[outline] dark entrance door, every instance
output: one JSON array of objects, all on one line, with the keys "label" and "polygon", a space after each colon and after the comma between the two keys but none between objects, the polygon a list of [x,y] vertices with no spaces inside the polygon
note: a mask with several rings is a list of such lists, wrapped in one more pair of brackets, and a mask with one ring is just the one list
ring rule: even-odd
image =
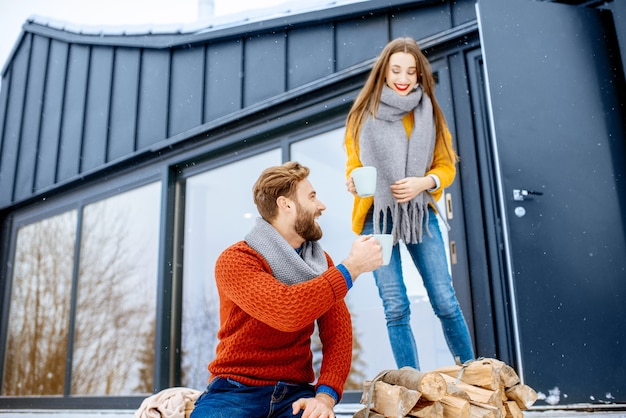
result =
[{"label": "dark entrance door", "polygon": [[625,168],[624,135],[617,79],[613,73],[619,71],[609,51],[612,35],[602,13],[595,9],[527,0],[478,0],[479,24],[488,88],[492,141],[498,174],[508,280],[512,296],[510,305],[515,319],[513,338],[517,355],[517,367],[526,383],[547,396],[550,404],[626,402],[626,289]]}]

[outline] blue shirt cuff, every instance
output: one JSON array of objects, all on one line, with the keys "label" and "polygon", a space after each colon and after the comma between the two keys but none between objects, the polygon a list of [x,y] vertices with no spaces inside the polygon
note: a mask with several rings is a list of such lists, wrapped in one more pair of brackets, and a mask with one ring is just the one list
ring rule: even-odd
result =
[{"label": "blue shirt cuff", "polygon": [[345,280],[347,285],[348,290],[350,290],[353,285],[353,283],[351,275],[346,267],[342,264],[338,264],[336,267],[338,268],[344,277]]},{"label": "blue shirt cuff", "polygon": [[334,399],[336,404],[339,402],[339,397],[336,391],[330,387],[326,385],[321,385],[317,388],[316,393],[322,393],[326,394],[330,396]]},{"label": "blue shirt cuff", "polygon": [[432,192],[440,188],[440,180],[438,176],[434,174],[429,174],[428,176],[432,178],[435,182],[435,187],[432,188],[428,190],[428,192]]}]

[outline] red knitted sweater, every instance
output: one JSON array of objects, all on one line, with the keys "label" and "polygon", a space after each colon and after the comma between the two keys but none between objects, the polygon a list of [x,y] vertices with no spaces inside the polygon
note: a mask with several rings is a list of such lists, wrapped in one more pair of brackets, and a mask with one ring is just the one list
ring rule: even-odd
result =
[{"label": "red knitted sweater", "polygon": [[305,282],[289,286],[275,279],[266,260],[243,240],[225,250],[218,258],[215,269],[215,276],[220,299],[220,327],[215,359],[207,366],[212,376],[231,378],[246,385],[272,385],[281,382],[301,384],[314,382],[315,376],[312,364],[311,337],[316,319],[323,350],[322,364],[317,386],[323,384],[331,387],[342,397],[344,384],[350,371],[352,355],[352,329],[350,315],[344,300],[348,290],[343,276],[326,253],[330,268],[320,276]]}]

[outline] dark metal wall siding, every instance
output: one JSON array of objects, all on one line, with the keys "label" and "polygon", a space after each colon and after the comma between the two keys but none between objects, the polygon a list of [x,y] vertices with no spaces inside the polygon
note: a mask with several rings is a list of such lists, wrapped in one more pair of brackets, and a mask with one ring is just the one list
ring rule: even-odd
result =
[{"label": "dark metal wall siding", "polygon": [[14,199],[18,200],[29,197],[33,190],[35,167],[37,163],[37,152],[41,121],[42,99],[45,83],[45,78],[49,41],[39,36],[32,36],[32,52],[28,69],[26,92],[21,137],[19,148],[14,195]]},{"label": "dark metal wall siding", "polygon": [[209,121],[214,120],[232,113],[242,108],[243,87],[241,79],[243,72],[243,64],[242,60],[243,52],[243,42],[239,39],[236,40],[212,43],[208,44],[206,58],[207,62],[206,69],[205,121]]},{"label": "dark metal wall siding", "polygon": [[139,75],[141,63],[141,50],[136,48],[123,48],[116,48],[113,69],[113,83],[111,89],[111,115],[109,123],[109,134],[107,154],[107,161],[114,161],[132,154],[136,149],[136,133],[139,90]]},{"label": "dark metal wall siding", "polygon": [[389,39],[389,31],[388,20],[386,16],[378,15],[380,16],[358,18],[336,23],[336,70],[342,70],[351,66],[370,59],[380,52]]},{"label": "dark metal wall siding", "polygon": [[147,49],[142,52],[142,60],[139,91],[139,106],[137,114],[137,148],[143,149],[167,137],[168,133],[168,108],[170,92],[169,84],[170,76],[170,55],[169,51]]},{"label": "dark metal wall siding", "polygon": [[86,36],[41,27],[35,24],[27,31],[8,68],[1,88],[7,105],[2,112],[3,124],[0,134],[0,208],[7,207],[98,170],[113,162],[121,162],[158,143],[176,137],[184,139],[184,133],[246,108],[257,105],[292,90],[374,58],[391,38],[407,35],[419,39],[444,31],[474,18],[473,0],[401,3],[397,7],[383,7],[381,1],[377,10],[355,12],[352,5],[349,15],[338,14],[330,19],[323,11],[324,18],[294,25],[279,23],[272,28],[250,31],[243,29],[239,35],[230,32],[227,37],[214,36],[165,48],[147,35],[133,45],[121,36],[119,42],[108,45]]},{"label": "dark metal wall siding", "polygon": [[108,135],[108,126],[110,110],[110,94],[112,82],[112,73],[114,54],[113,48],[96,46],[92,48],[90,60],[89,79],[87,87],[87,93],[86,109],[90,110],[85,116],[84,136],[81,165],[81,172],[89,171],[98,167],[106,162],[106,147]]},{"label": "dark metal wall siding", "polygon": [[245,38],[243,62],[244,69],[243,78],[244,82],[243,89],[244,94],[243,101],[244,107],[248,107],[278,95],[286,91],[286,36],[284,32],[274,32],[266,34],[257,35]]},{"label": "dark metal wall siding", "polygon": [[[8,88],[2,88],[0,91],[0,187],[2,183],[2,168],[4,136],[3,134],[5,131],[4,129],[7,112]],[[3,77],[2,84],[5,85],[9,84],[10,80],[10,71]],[[3,200],[3,195],[0,189],[0,201]]]},{"label": "dark metal wall siding", "polygon": [[292,30],[287,33],[287,89],[292,89],[333,74],[335,70],[334,47],[334,25],[327,23],[309,27],[307,30]]},{"label": "dark metal wall siding", "polygon": [[56,183],[57,160],[60,152],[59,145],[59,138],[61,130],[61,121],[66,81],[67,61],[69,45],[60,41],[51,39],[47,65],[46,84],[43,99],[43,108],[38,154],[38,163],[35,172],[35,191],[47,189]]},{"label": "dark metal wall siding", "polygon": [[169,136],[175,135],[203,124],[204,86],[205,47],[196,47],[175,50],[172,55],[170,109]]},{"label": "dark metal wall siding", "polygon": [[61,120],[62,126],[60,138],[57,173],[57,181],[63,181],[76,176],[80,173],[80,166],[85,118],[88,112],[85,107],[87,96],[87,87],[89,72],[90,47],[75,44],[70,46],[69,51],[67,73],[67,80]]},{"label": "dark metal wall siding", "polygon": [[0,158],[0,202],[4,207],[14,201],[14,192],[15,178],[21,138],[23,116],[29,64],[29,53],[32,37],[24,38],[12,61],[9,77],[8,94],[4,128],[2,134],[2,154]]},{"label": "dark metal wall siding", "polygon": [[391,38],[410,36],[416,39],[422,39],[439,32],[443,29],[454,27],[453,14],[449,4],[440,4],[440,5],[427,8],[416,9],[399,14],[395,16],[391,19]]}]

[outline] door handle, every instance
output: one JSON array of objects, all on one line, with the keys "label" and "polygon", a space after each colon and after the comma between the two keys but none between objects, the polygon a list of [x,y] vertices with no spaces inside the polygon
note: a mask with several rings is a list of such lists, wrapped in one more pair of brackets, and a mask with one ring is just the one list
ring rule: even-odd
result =
[{"label": "door handle", "polygon": [[542,194],[544,193],[535,191],[523,189],[513,189],[513,200],[516,201],[524,201],[530,195],[538,195],[536,196],[544,195]]}]

